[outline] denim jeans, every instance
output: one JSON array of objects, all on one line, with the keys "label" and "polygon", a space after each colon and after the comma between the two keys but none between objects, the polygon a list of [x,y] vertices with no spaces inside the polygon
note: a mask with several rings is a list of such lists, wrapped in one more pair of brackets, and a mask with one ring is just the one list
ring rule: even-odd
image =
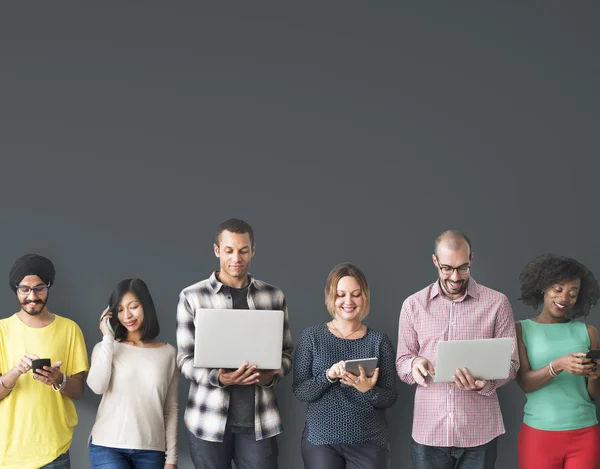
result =
[{"label": "denim jeans", "polygon": [[123,449],[94,445],[90,438],[89,449],[90,462],[92,469],[100,468],[105,469],[164,469],[165,461],[165,452],[153,450],[145,450]]},{"label": "denim jeans", "polygon": [[43,466],[39,469],[70,469],[70,460],[69,451],[67,451],[51,462]]},{"label": "denim jeans", "polygon": [[231,461],[234,461],[237,469],[277,469],[278,445],[275,437],[256,441],[254,433],[234,433],[226,429],[223,442],[212,442],[199,439],[186,428],[186,434],[191,456],[195,469],[231,469]]},{"label": "denim jeans", "polygon": [[412,463],[414,469],[494,469],[497,452],[497,437],[486,444],[474,447],[467,448],[426,446],[412,440]]}]

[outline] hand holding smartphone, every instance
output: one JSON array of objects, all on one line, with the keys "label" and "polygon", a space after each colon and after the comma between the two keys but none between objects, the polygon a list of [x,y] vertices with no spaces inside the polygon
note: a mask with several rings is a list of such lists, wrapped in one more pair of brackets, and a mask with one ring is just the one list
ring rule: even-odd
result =
[{"label": "hand holding smartphone", "polygon": [[590,358],[595,360],[599,360],[600,358],[600,350],[590,350],[585,356],[585,358]]},{"label": "hand holding smartphone", "polygon": [[[108,335],[108,333],[114,337],[115,333],[114,328],[112,322],[114,319],[108,305],[101,315],[99,328],[103,335]],[[103,326],[106,325],[106,327]]]},{"label": "hand holding smartphone", "polygon": [[51,360],[48,358],[40,358],[38,359],[32,360],[32,364],[31,369],[33,373],[40,375],[40,373],[37,373],[37,369],[43,369],[44,365],[45,366],[51,367]]}]

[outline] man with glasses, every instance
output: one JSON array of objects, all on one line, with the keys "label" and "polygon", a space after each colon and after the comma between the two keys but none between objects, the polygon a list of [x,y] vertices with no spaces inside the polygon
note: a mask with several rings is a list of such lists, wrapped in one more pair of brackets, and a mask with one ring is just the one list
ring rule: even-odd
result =
[{"label": "man with glasses", "polygon": [[[34,254],[28,254],[18,259],[10,270],[9,283],[20,304],[20,311],[0,322],[0,467],[7,469],[68,469],[70,465],[69,450],[77,417],[73,399],[78,399],[83,395],[85,372],[89,370],[87,353],[83,335],[79,327],[71,320],[49,312],[46,306],[55,276],[54,266],[48,258]],[[38,359],[50,359],[50,365],[39,364]]]},{"label": "man with glasses", "polygon": [[[451,230],[443,233],[436,239],[432,260],[438,272],[438,280],[405,300],[400,313],[396,367],[400,379],[409,385],[418,384],[415,396],[412,440],[412,460],[414,469],[492,469],[495,464],[497,449],[497,437],[505,432],[496,389],[515,377],[519,367],[514,321],[512,309],[506,296],[475,282],[470,273],[474,257],[469,238],[462,233]],[[474,379],[468,369],[456,370],[453,383],[433,383],[436,350],[438,341],[494,338],[511,337],[514,342],[508,379],[488,381]]]}]

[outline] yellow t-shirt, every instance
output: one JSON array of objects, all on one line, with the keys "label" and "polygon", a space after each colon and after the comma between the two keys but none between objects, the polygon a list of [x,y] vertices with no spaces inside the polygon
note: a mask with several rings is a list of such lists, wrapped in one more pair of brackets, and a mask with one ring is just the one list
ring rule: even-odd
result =
[{"label": "yellow t-shirt", "polygon": [[[12,392],[0,401],[0,469],[36,469],[49,463],[68,450],[72,440],[73,430],[78,421],[75,407],[72,400],[48,386],[34,379],[31,370],[18,379]],[[52,363],[62,361],[61,371],[70,376],[89,369],[88,357],[82,332],[74,321],[57,315],[52,323],[42,328],[33,328],[26,325],[15,315],[0,321],[0,374],[5,374],[15,366],[26,352],[34,354],[41,358],[49,358]]]}]

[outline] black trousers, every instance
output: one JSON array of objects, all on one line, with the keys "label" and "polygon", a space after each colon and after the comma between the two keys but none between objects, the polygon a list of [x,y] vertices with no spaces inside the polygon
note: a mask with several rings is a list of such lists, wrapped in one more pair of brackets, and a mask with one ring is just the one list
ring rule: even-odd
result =
[{"label": "black trousers", "polygon": [[186,429],[186,435],[193,463],[196,469],[231,469],[231,462],[234,461],[237,469],[277,469],[278,449],[276,437],[256,441],[254,432],[250,433],[233,433],[227,429],[225,433],[225,437],[223,443],[206,441],[195,437],[190,431]]},{"label": "black trousers", "polygon": [[307,440],[308,432],[307,425],[305,427],[301,443],[301,451],[305,469],[390,469],[391,454],[389,445],[383,446],[374,443],[352,444],[315,445]]}]

